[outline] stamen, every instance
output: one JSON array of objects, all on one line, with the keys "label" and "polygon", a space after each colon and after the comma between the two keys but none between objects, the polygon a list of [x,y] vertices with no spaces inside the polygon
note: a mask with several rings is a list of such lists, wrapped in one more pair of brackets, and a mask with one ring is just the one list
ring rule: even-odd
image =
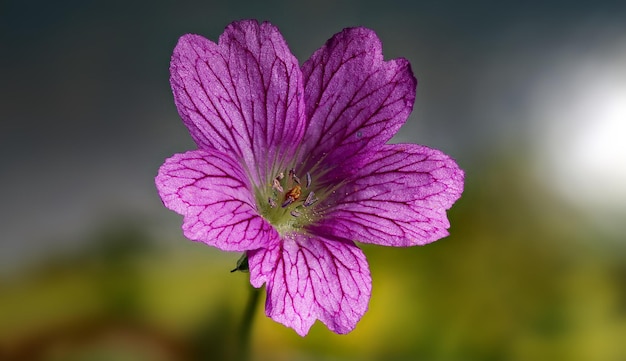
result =
[{"label": "stamen", "polygon": [[289,175],[290,179],[292,179],[296,184],[300,185],[301,183],[299,178],[297,177],[295,173],[295,169],[291,168],[293,169],[289,170]]},{"label": "stamen", "polygon": [[282,172],[280,172],[276,178],[277,179],[280,181],[281,180],[284,178],[284,173]]},{"label": "stamen", "polygon": [[306,188],[308,189],[310,186],[312,181],[311,176],[309,172],[307,172],[306,175]]},{"label": "stamen", "polygon": [[290,214],[294,217],[298,217],[302,214],[295,209],[291,211]]},{"label": "stamen", "polygon": [[293,198],[288,198],[282,203],[281,207],[284,208],[288,206],[295,201],[294,200]]},{"label": "stamen", "polygon": [[310,192],[305,200],[303,204],[304,207],[308,207],[315,203],[319,199],[315,196],[314,192]]},{"label": "stamen", "polygon": [[281,193],[284,191],[283,187],[281,186],[279,181],[277,176],[277,178],[274,179],[273,182],[272,188],[278,192]]},{"label": "stamen", "polygon": [[270,197],[269,199],[268,197],[268,202],[271,208],[276,208],[277,205],[274,199]]}]

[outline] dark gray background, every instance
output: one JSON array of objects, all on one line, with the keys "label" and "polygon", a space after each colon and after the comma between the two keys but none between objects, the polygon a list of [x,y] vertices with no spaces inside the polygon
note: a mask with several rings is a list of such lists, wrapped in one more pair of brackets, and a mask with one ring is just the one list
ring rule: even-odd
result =
[{"label": "dark gray background", "polygon": [[3,1],[0,5],[0,153],[3,157],[0,172],[0,263],[6,268],[29,261],[41,253],[71,247],[80,235],[108,219],[138,219],[158,234],[179,234],[180,217],[163,208],[152,183],[160,163],[171,154],[194,147],[178,116],[172,100],[168,80],[169,57],[178,37],[187,32],[199,33],[215,41],[229,21],[244,18],[267,19],[279,27],[295,55],[302,62],[333,34],[345,27],[359,25],[373,28],[383,41],[386,58],[408,57],[419,80],[415,110],[395,141],[417,142],[439,148],[454,156],[470,176],[480,170],[481,159],[487,155],[504,151],[531,158],[536,144],[535,108],[538,84],[556,74],[577,58],[626,50],[626,8],[621,1],[311,1],[241,1],[226,2],[114,1]]}]

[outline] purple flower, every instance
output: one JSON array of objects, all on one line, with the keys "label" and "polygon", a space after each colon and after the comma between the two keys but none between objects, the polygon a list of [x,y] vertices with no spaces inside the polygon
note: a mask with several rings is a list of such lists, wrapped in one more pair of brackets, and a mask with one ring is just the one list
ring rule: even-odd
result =
[{"label": "purple flower", "polygon": [[216,44],[198,35],[186,35],[180,38],[171,60],[171,84],[177,109],[198,148],[166,159],[156,178],[156,185],[165,206],[184,216],[183,229],[185,237],[227,251],[247,252],[251,284],[257,288],[267,284],[266,315],[305,336],[317,318],[335,333],[349,333],[367,310],[371,292],[371,278],[366,258],[355,242],[401,247],[426,244],[448,235],[446,211],[462,194],[464,174],[452,159],[439,151],[415,144],[386,144],[406,120],[412,110],[417,82],[406,59],[383,60],[381,43],[373,31],[365,28],[349,28],[335,35],[300,67],[277,28],[268,23],[248,20],[230,23]]}]

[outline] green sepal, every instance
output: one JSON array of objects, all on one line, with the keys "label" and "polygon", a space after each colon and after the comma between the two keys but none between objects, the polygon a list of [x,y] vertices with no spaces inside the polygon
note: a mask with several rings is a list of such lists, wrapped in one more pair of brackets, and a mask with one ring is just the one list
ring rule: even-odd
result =
[{"label": "green sepal", "polygon": [[236,271],[247,272],[249,271],[247,252],[244,252],[241,257],[237,260],[236,267],[230,271],[231,273]]}]

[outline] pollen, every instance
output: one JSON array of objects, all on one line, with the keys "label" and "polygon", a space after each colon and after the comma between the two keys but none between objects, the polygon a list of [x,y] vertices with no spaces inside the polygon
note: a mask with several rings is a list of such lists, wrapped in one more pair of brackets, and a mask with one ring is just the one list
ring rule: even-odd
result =
[{"label": "pollen", "polygon": [[293,188],[288,191],[285,195],[285,199],[282,205],[283,208],[289,205],[299,199],[302,193],[300,185],[295,185]]}]

